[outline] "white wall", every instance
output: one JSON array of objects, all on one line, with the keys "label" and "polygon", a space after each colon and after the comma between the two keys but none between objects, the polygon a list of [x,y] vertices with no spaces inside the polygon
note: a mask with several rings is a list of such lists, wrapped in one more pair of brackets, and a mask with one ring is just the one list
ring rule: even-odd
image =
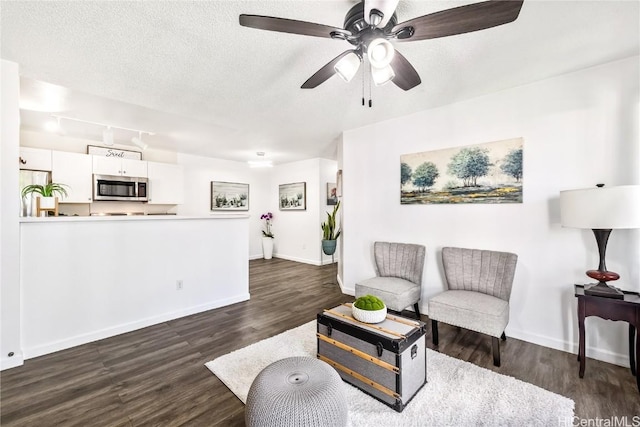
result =
[{"label": "white wall", "polygon": [[[1,124],[0,161],[2,172],[0,176],[0,289],[0,319],[1,323],[0,350],[1,369],[6,369],[24,364],[20,341],[20,297],[19,274],[19,229],[18,216],[20,211],[18,174],[19,138],[20,117],[19,112],[19,65],[2,59],[0,72],[1,76]],[[11,351],[13,356],[8,356]]]},{"label": "white wall", "polygon": [[[456,246],[516,252],[519,257],[511,303],[511,316],[507,335],[554,348],[577,352],[577,320],[573,284],[589,282],[583,271],[598,267],[598,253],[592,231],[560,228],[558,198],[559,190],[590,187],[598,183],[616,185],[640,183],[640,139],[638,135],[639,99],[639,57],[619,61],[366,127],[345,132],[343,138],[344,275],[342,279],[345,290],[352,292],[357,281],[374,275],[372,244],[376,239],[424,244],[427,248],[421,307],[426,312],[428,298],[444,289],[440,252],[443,246]],[[400,155],[507,139],[524,137],[524,203],[518,204],[484,205],[399,205]],[[638,230],[615,230],[609,241],[606,266],[623,277],[616,285],[624,289],[640,291],[640,240]],[[624,365],[628,363],[626,324],[592,318],[587,320],[587,356]]]},{"label": "white wall", "polygon": [[241,212],[250,214],[249,227],[249,251],[247,255],[251,259],[262,257],[261,238],[261,232],[263,224],[260,220],[260,215],[266,212],[269,207],[269,169],[251,168],[245,163],[177,153],[177,162],[183,166],[185,187],[184,204],[178,206],[178,214],[183,215],[206,215],[214,213],[218,214],[221,211],[211,211],[211,181],[235,182],[249,184],[249,211]]},{"label": "white wall", "polygon": [[[250,189],[250,200],[249,213],[250,217],[249,257],[253,259],[262,257],[261,239],[264,222],[259,217],[266,212],[273,212],[272,230],[275,234],[274,245],[274,256],[286,259],[317,265],[331,261],[331,257],[323,256],[321,249],[321,233],[320,224],[326,216],[325,212],[333,208],[326,205],[326,182],[334,182],[337,169],[336,161],[324,159],[313,159],[280,165],[270,168],[250,168],[244,163],[178,153],[177,162],[185,168],[185,203],[177,208],[180,215],[204,215],[210,213],[210,181],[219,181],[249,183]],[[279,184],[306,182],[307,200],[306,211],[280,211],[278,203],[279,197]]]}]

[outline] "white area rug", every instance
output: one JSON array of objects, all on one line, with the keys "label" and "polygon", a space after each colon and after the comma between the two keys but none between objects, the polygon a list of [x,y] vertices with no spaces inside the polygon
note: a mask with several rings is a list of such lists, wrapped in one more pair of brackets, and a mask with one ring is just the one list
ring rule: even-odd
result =
[{"label": "white area rug", "polygon": [[[368,426],[464,426],[475,425],[498,426],[547,426],[570,425],[574,412],[574,401],[530,384],[427,349],[427,383],[400,414],[345,382],[349,405],[349,419],[351,427]],[[275,361],[292,356],[316,356],[316,320],[225,355],[207,363],[207,367],[244,403],[253,380],[262,369]]]}]

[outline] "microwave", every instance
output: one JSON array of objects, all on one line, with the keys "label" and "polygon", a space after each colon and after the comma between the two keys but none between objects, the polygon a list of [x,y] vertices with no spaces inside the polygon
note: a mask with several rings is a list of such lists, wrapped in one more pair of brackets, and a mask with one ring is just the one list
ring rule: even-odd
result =
[{"label": "microwave", "polygon": [[108,175],[94,175],[93,186],[93,201],[133,201],[148,202],[148,179],[139,177],[114,176]]}]

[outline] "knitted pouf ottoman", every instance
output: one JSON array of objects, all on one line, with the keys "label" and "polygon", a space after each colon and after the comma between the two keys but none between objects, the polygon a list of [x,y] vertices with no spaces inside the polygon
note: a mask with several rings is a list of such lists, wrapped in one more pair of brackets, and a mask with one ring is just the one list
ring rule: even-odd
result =
[{"label": "knitted pouf ottoman", "polygon": [[259,427],[346,426],[348,417],[348,410],[343,383],[338,373],[327,363],[311,357],[292,357],[277,361],[263,369],[254,380],[248,393],[245,411],[246,426]]}]

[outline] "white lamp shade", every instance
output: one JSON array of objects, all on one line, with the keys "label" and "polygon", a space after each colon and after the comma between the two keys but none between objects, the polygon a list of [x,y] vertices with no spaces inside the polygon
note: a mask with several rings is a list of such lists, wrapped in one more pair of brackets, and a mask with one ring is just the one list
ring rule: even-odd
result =
[{"label": "white lamp shade", "polygon": [[395,73],[390,65],[383,68],[371,68],[371,72],[373,81],[376,86],[380,86],[390,81],[395,77]]},{"label": "white lamp shade", "polygon": [[350,82],[356,74],[360,66],[361,60],[359,56],[353,52],[352,52],[342,57],[334,67],[336,74],[340,76],[344,80],[347,82]]},{"label": "white lamp shade", "polygon": [[386,68],[391,62],[394,56],[395,52],[392,44],[386,39],[379,38],[371,41],[367,48],[367,52],[372,68]]},{"label": "white lamp shade", "polygon": [[629,185],[623,186],[607,187],[560,191],[561,225],[567,227],[590,229],[611,229],[640,228],[640,185]]}]

